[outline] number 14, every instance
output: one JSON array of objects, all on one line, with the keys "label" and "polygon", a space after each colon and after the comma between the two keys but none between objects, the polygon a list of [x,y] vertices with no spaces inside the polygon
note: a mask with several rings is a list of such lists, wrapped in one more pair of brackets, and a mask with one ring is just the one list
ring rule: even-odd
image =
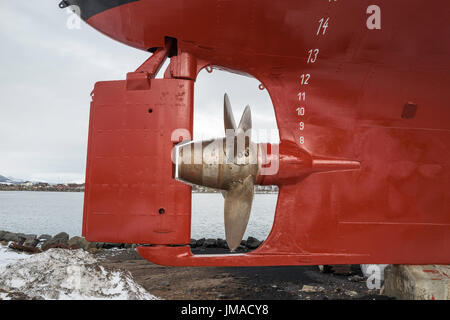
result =
[{"label": "number 14", "polygon": [[319,27],[317,31],[316,35],[319,35],[320,33],[323,28],[322,35],[325,35],[326,32],[328,27],[328,22],[330,18],[329,17],[327,18],[321,18],[319,21]]}]

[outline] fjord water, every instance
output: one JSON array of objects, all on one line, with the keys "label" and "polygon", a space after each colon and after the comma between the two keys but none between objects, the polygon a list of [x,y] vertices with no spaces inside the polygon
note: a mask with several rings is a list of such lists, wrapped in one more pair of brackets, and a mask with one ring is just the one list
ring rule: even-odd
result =
[{"label": "fjord water", "polygon": [[[54,235],[62,231],[67,232],[70,236],[81,235],[84,194],[80,192],[38,192],[16,191],[0,191],[0,230],[15,232],[37,234],[47,234]],[[193,193],[192,200],[192,222],[191,237],[196,239],[203,238],[225,238],[223,213],[224,203],[222,195],[217,193]],[[255,194],[252,210],[248,227],[244,237],[252,236],[261,240],[266,238],[270,231],[272,226],[277,198],[277,194]]]}]

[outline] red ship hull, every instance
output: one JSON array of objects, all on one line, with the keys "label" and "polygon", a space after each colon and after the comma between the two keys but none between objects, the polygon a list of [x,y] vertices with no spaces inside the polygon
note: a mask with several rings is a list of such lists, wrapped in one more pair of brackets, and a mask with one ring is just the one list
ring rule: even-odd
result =
[{"label": "red ship hull", "polygon": [[[177,53],[164,80],[151,80],[142,97],[129,92],[131,77],[117,86],[95,87],[91,116],[83,234],[91,241],[127,242],[154,245],[139,247],[139,253],[152,262],[169,265],[270,265],[375,263],[398,264],[450,264],[450,41],[450,28],[447,21],[450,14],[449,1],[376,1],[381,10],[381,29],[370,30],[366,27],[368,1],[331,2],[327,0],[281,1],[168,1],[142,0],[134,1],[99,12],[87,18],[90,25],[114,39],[143,50],[164,47],[166,36],[177,40]],[[170,159],[171,141],[167,129],[184,128],[192,133],[193,91],[191,87],[197,73],[206,66],[215,66],[256,77],[268,91],[274,106],[281,140],[279,170],[276,175],[259,177],[259,184],[277,184],[280,188],[273,229],[263,245],[248,255],[192,256],[188,245],[190,236],[190,188],[173,178],[170,164],[157,164]],[[168,87],[169,96],[183,93],[190,97],[180,102],[178,113],[159,113],[158,121],[137,115],[128,122],[119,120],[128,115],[125,105],[143,105],[143,113],[156,99],[163,107],[171,104],[153,93],[151,88],[182,80],[188,83],[185,89]],[[288,158],[297,157],[302,150],[316,158],[348,160],[360,163],[358,169],[300,173]],[[101,109],[118,110],[104,117],[111,120],[108,125],[101,124]],[[100,101],[109,94],[116,95],[120,103]],[[149,143],[157,145],[159,151],[142,152]],[[124,152],[103,152],[101,145]],[[329,18],[325,33],[319,20]],[[156,159],[155,155],[166,151],[169,157]],[[302,75],[309,75],[307,86],[302,79]],[[157,208],[165,208],[165,215],[158,214]],[[136,180],[123,181],[127,175]],[[297,110],[305,107],[303,115]]]}]

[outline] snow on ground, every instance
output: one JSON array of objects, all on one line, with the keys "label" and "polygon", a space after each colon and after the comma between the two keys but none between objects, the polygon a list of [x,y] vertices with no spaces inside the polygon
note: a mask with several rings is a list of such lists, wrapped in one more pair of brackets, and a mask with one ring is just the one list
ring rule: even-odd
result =
[{"label": "snow on ground", "polygon": [[134,281],[130,273],[114,269],[107,269],[100,265],[94,256],[82,250],[51,249],[45,252],[33,255],[19,254],[0,246],[0,299],[43,299],[56,300],[89,299],[152,300],[157,299]]},{"label": "snow on ground", "polygon": [[19,253],[9,249],[7,247],[0,244],[0,267],[8,264],[21,259],[25,259],[29,257],[31,256],[24,253]]}]

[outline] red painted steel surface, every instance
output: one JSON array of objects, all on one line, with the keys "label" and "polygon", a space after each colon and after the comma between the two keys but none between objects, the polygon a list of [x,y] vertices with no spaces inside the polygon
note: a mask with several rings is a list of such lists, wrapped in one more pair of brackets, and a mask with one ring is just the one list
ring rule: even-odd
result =
[{"label": "red painted steel surface", "polygon": [[97,83],[93,92],[93,98],[91,109],[83,231],[83,235],[90,241],[123,242],[128,243],[185,244],[190,242],[191,200],[191,187],[173,179],[173,168],[171,156],[173,129],[183,128],[192,133],[193,81],[173,79],[151,79],[149,90],[127,90],[125,81],[103,82]]},{"label": "red painted steel surface", "polygon": [[[274,106],[281,139],[280,169],[277,175],[258,178],[259,183],[280,185],[280,190],[273,229],[263,245],[249,255],[193,257],[188,247],[140,247],[139,252],[150,261],[171,265],[262,265],[367,263],[450,264],[450,89],[450,28],[447,22],[450,10],[449,1],[376,1],[381,9],[381,30],[368,30],[366,25],[368,1],[330,1],[326,0],[280,1],[170,1],[142,0],[111,9],[92,17],[88,23],[102,32],[124,43],[142,49],[164,46],[165,35],[177,39],[177,70],[198,70],[208,64],[255,76],[268,91]],[[168,168],[144,179],[139,174],[139,181],[167,180],[182,191],[175,195],[172,189],[160,185],[161,198],[165,206],[180,206],[181,225],[175,220],[167,222],[152,210],[162,205],[157,201],[140,198],[151,208],[147,225],[153,229],[156,221],[173,230],[174,238],[145,233],[138,222],[123,230],[121,241],[154,244],[185,244],[189,237],[190,196],[188,188],[172,180]],[[291,155],[299,155],[305,151],[313,157],[359,162],[359,169],[340,171],[312,172],[295,171]],[[116,211],[115,223],[85,219],[85,232],[94,227],[91,240],[111,241],[118,225],[126,220],[124,211]],[[88,190],[87,208],[94,203],[115,203],[116,207],[133,205],[133,198],[104,190],[97,197]],[[153,144],[164,146],[159,151],[170,152],[168,139],[157,139],[157,132],[167,132],[179,123],[171,123],[172,117],[181,115],[167,111],[154,125]],[[115,139],[93,144],[92,123],[96,122],[94,101],[88,157],[92,160],[94,147],[110,148]],[[330,17],[327,33],[317,35],[320,18]],[[127,170],[131,174],[140,166],[124,160],[118,171]],[[171,165],[171,161],[159,159],[148,162],[149,168]],[[123,83],[108,92],[113,95],[124,95]],[[309,85],[301,86],[301,74],[310,74]],[[319,49],[316,62],[311,63],[309,51]],[[186,129],[193,110],[185,108]],[[299,117],[297,109],[305,106],[305,114]],[[170,79],[163,79],[161,85],[170,87]],[[300,92],[305,92],[306,100],[298,100]],[[153,79],[148,101],[152,101],[153,83]],[[304,130],[299,129],[299,122],[304,122]],[[88,159],[88,177],[92,174]]]}]

